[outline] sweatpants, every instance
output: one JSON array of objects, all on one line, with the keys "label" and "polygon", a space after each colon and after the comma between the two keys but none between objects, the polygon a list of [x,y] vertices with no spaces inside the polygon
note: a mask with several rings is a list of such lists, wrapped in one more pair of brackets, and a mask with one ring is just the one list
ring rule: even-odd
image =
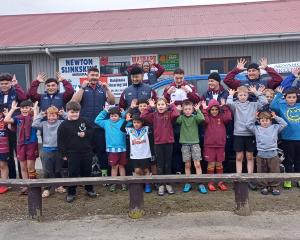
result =
[{"label": "sweatpants", "polygon": [[[280,173],[280,159],[276,156],[271,158],[266,158],[256,157],[257,173]],[[258,187],[261,188],[273,187],[274,188],[278,187],[280,184],[280,182],[278,181],[262,181],[258,182]]]},{"label": "sweatpants", "polygon": [[[83,177],[91,177],[92,161],[92,153],[90,152],[77,152],[75,153],[69,153],[67,154],[68,164],[68,175],[70,178]],[[69,186],[67,191],[69,196],[70,195],[75,195],[76,193],[76,186]],[[93,186],[91,185],[85,185],[85,190],[87,191],[91,191],[93,190]]]},{"label": "sweatpants", "polygon": [[[43,168],[44,178],[61,178],[62,174],[61,173],[63,161],[58,151],[54,151],[48,152],[42,151],[40,156]],[[52,188],[50,187],[45,187],[45,189],[49,190]]]},{"label": "sweatpants", "polygon": [[285,159],[283,163],[285,167],[285,170],[287,173],[295,172],[299,173],[300,171],[300,140],[283,140],[282,142],[283,152],[284,150]]},{"label": "sweatpants", "polygon": [[156,157],[157,163],[157,167],[158,175],[167,175],[172,174],[171,167],[172,169],[171,163],[172,165],[172,157],[173,143],[170,143],[166,144],[155,144],[154,148],[155,148]]}]

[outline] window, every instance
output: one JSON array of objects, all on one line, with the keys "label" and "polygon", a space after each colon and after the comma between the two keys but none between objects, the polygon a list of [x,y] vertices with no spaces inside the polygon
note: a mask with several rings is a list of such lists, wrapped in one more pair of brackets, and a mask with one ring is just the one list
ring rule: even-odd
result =
[{"label": "window", "polygon": [[214,71],[216,71],[221,74],[225,74],[232,70],[235,67],[237,63],[237,59],[244,58],[247,60],[246,68],[251,61],[251,57],[247,56],[249,57],[240,57],[220,58],[215,58],[205,59],[201,59],[201,73],[204,74],[209,74]]},{"label": "window", "polygon": [[6,73],[15,74],[19,84],[21,85],[23,89],[27,89],[30,84],[31,74],[31,63],[29,62],[6,62],[4,63],[0,63],[0,73]]}]

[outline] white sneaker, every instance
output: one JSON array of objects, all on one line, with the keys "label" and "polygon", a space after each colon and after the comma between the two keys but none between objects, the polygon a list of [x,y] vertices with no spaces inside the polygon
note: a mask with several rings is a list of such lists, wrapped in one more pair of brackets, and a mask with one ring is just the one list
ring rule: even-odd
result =
[{"label": "white sneaker", "polygon": [[160,185],[158,189],[158,194],[159,196],[163,196],[165,193],[165,186],[164,185]]},{"label": "white sneaker", "polygon": [[166,185],[166,187],[167,193],[171,195],[175,193],[173,187],[170,185]]}]

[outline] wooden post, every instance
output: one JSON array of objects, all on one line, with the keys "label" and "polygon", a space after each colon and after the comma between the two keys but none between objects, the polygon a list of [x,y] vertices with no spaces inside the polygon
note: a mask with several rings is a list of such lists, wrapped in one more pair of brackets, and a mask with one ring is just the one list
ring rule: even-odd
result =
[{"label": "wooden post", "polygon": [[128,212],[129,217],[134,219],[138,219],[144,216],[145,213],[143,209],[144,203],[144,197],[143,193],[144,189],[144,184],[139,184],[141,183],[135,184],[137,183],[131,183],[133,184],[129,184],[129,214]]},{"label": "wooden post", "polygon": [[244,216],[248,216],[251,214],[251,210],[249,204],[249,197],[248,182],[241,182],[235,181],[234,184],[235,197],[236,207],[235,212],[237,215]]},{"label": "wooden post", "polygon": [[32,187],[34,188],[29,187],[28,192],[28,206],[29,216],[34,219],[37,219],[39,222],[41,215],[42,217],[42,200],[41,191],[41,187]]}]

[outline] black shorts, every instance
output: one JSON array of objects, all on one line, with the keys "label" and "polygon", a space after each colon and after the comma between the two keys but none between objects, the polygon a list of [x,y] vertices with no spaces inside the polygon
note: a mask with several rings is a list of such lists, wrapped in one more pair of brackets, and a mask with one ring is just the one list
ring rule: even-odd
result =
[{"label": "black shorts", "polygon": [[146,169],[150,167],[151,158],[146,158],[144,159],[130,159],[130,160],[132,163],[133,168],[137,168]]},{"label": "black shorts", "polygon": [[234,136],[234,151],[237,152],[254,152],[256,148],[255,136]]},{"label": "black shorts", "polygon": [[0,161],[8,162],[9,160],[9,153],[0,153]]}]

